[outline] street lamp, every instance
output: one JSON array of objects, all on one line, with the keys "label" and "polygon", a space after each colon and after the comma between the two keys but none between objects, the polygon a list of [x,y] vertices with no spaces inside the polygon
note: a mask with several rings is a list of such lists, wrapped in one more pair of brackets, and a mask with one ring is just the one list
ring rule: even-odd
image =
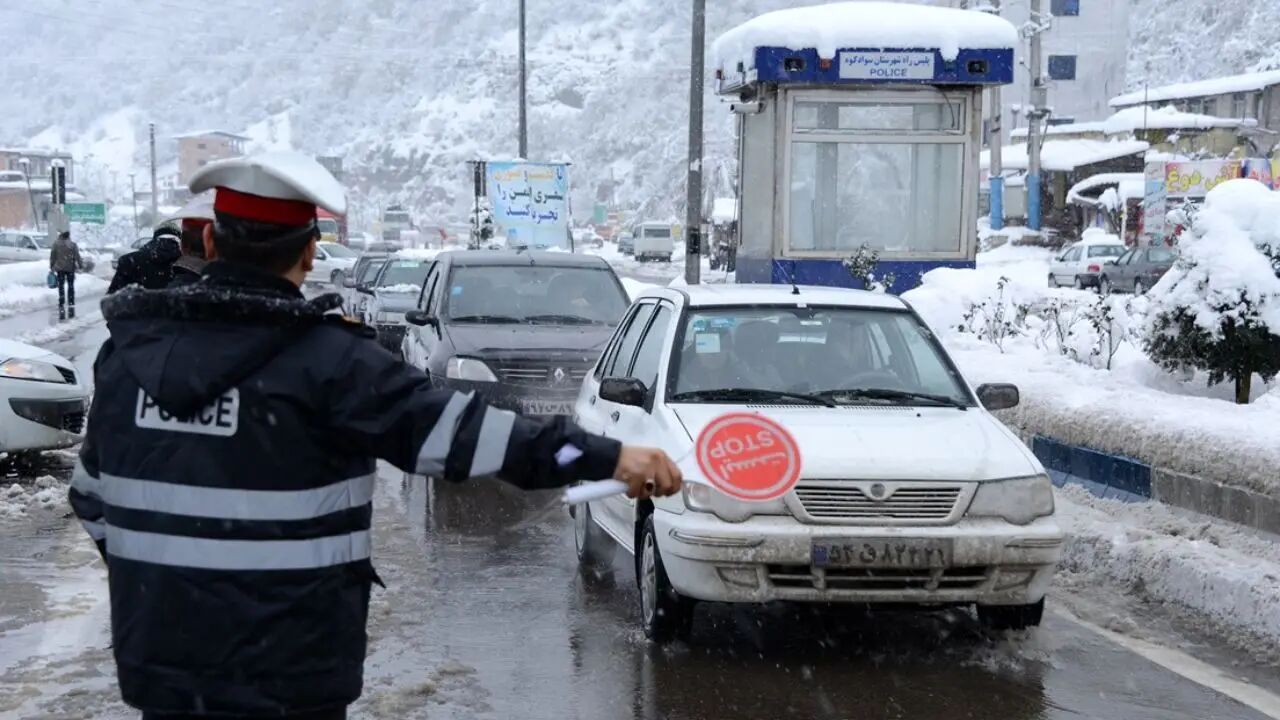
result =
[{"label": "street lamp", "polygon": [[133,221],[135,230],[135,234],[138,230],[138,225],[135,178],[137,173],[131,172],[129,174],[131,193],[131,199],[133,211]]},{"label": "street lamp", "polygon": [[35,201],[32,192],[30,177],[30,170],[31,160],[25,157],[21,157],[18,161],[19,166],[22,168],[28,191],[28,201],[32,211],[32,215],[36,231],[40,230],[40,223]]}]

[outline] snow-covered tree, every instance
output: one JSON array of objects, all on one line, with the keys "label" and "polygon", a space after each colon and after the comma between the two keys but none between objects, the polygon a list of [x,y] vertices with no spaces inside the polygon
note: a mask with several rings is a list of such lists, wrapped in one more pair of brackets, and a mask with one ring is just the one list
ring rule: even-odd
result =
[{"label": "snow-covered tree", "polygon": [[1152,359],[1171,372],[1190,366],[1208,371],[1210,385],[1230,380],[1234,383],[1236,403],[1249,403],[1252,376],[1256,373],[1268,381],[1280,372],[1280,196],[1254,180],[1232,180],[1213,189],[1179,241],[1180,256],[1174,267],[1150,292],[1146,348]]}]

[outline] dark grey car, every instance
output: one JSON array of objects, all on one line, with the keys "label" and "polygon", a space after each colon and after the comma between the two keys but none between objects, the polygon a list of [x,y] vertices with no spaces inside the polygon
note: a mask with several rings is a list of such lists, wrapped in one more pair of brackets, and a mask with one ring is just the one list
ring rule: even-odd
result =
[{"label": "dark grey car", "polygon": [[1104,295],[1114,292],[1131,292],[1135,294],[1142,294],[1156,283],[1173,265],[1177,256],[1172,248],[1161,246],[1132,248],[1112,262],[1103,266],[1099,281],[1099,292]]}]

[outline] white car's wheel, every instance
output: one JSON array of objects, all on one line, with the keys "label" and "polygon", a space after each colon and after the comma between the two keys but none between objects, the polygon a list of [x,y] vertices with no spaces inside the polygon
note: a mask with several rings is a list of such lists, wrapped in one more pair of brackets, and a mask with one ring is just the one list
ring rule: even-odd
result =
[{"label": "white car's wheel", "polygon": [[1042,620],[1046,600],[1042,599],[1036,603],[1025,605],[997,606],[987,606],[979,605],[977,609],[979,621],[984,625],[994,630],[1022,630],[1039,626]]},{"label": "white car's wheel", "polygon": [[612,562],[616,548],[611,538],[593,520],[589,505],[585,503],[572,508],[575,545],[580,570],[598,578],[612,576]]},{"label": "white car's wheel", "polygon": [[1077,274],[1074,278],[1073,287],[1076,289],[1082,290],[1086,288],[1084,281],[1082,277]]},{"label": "white car's wheel", "polygon": [[677,639],[687,639],[692,629],[694,604],[692,599],[680,596],[671,585],[663,564],[657,542],[653,518],[650,514],[645,520],[637,560],[637,577],[640,593],[641,618],[646,636],[655,642],[664,643]]},{"label": "white car's wheel", "polygon": [[1133,294],[1138,295],[1143,295],[1146,291],[1145,285],[1141,279],[1135,279],[1133,287]]},{"label": "white car's wheel", "polygon": [[1060,287],[1056,279],[1056,276],[1051,272],[1048,276],[1048,286],[1051,288],[1055,288]]}]

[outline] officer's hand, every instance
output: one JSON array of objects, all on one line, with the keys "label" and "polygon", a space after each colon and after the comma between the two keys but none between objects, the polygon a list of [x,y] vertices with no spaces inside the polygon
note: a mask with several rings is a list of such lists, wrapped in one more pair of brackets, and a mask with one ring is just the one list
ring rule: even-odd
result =
[{"label": "officer's hand", "polygon": [[622,446],[614,478],[628,484],[628,497],[639,499],[670,496],[680,491],[682,483],[682,473],[666,453],[658,449],[630,446]]}]

